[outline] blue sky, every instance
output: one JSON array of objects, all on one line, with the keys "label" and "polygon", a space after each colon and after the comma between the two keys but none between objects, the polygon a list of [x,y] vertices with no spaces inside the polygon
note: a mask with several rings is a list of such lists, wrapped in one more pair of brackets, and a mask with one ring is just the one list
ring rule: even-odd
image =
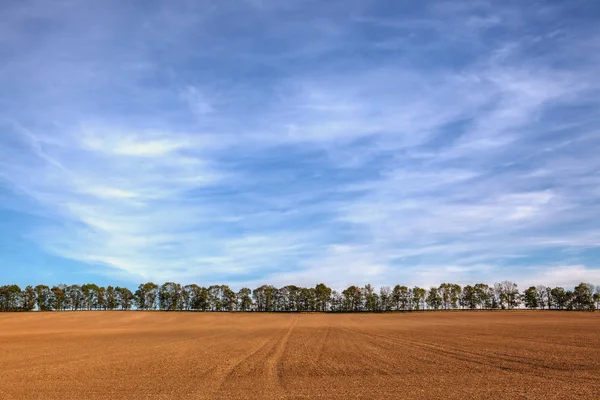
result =
[{"label": "blue sky", "polygon": [[583,280],[600,285],[600,3],[593,1],[312,1],[239,0],[235,1],[38,1],[0,1],[0,281],[20,284],[93,282],[134,286],[146,280],[229,284],[234,287],[267,283],[313,285],[322,281],[338,289],[350,284],[436,285],[447,280],[463,284],[511,279],[521,283],[572,286]]}]

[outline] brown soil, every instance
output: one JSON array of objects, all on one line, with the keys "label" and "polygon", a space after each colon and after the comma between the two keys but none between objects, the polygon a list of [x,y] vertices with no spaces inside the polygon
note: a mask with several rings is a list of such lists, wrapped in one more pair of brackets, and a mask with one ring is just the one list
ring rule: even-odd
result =
[{"label": "brown soil", "polygon": [[103,312],[21,313],[0,314],[0,399],[174,399],[296,398],[309,399],[561,399],[565,398],[600,399],[600,313],[515,311],[511,312],[436,312],[397,314],[298,314]]}]

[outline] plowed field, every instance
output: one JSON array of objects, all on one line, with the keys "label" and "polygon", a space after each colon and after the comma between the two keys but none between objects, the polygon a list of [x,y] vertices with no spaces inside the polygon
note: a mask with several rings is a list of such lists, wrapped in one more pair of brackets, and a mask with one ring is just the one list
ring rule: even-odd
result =
[{"label": "plowed field", "polygon": [[239,398],[366,399],[600,399],[600,313],[511,311],[505,312],[435,312],[396,314],[294,314],[107,312],[16,313],[0,315],[0,399],[235,399]]}]

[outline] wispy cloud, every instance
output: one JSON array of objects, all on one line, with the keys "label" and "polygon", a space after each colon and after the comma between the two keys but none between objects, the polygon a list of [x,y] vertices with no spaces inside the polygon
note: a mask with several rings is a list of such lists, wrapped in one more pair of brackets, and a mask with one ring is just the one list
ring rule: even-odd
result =
[{"label": "wispy cloud", "polygon": [[600,64],[597,25],[588,16],[599,11],[596,6],[571,4],[551,5],[431,2],[407,8],[399,3],[356,1],[325,5],[309,1],[285,4],[271,1],[225,2],[183,2],[165,7],[159,5],[108,3],[90,7],[67,1],[49,5],[43,2],[17,2],[0,15],[0,50],[7,62],[0,67],[0,151],[0,179],[9,194],[2,197],[0,207],[34,215],[34,221],[14,226],[37,249],[75,261],[90,274],[103,274],[134,282],[145,279],[254,284],[260,282],[313,284],[321,280],[337,287],[352,283],[429,285],[441,280],[539,279],[568,286],[576,280],[598,279],[600,167],[596,153],[600,143],[600,85],[594,76]]}]

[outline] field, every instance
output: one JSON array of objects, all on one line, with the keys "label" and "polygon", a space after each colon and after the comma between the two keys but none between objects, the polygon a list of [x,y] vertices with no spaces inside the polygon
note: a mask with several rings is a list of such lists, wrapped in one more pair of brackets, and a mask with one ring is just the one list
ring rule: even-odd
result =
[{"label": "field", "polygon": [[526,311],[498,312],[435,312],[396,314],[283,314],[131,312],[4,313],[0,315],[0,399],[152,399],[259,398],[347,399],[390,398],[433,399],[502,398],[511,399],[600,398],[600,313]]}]

